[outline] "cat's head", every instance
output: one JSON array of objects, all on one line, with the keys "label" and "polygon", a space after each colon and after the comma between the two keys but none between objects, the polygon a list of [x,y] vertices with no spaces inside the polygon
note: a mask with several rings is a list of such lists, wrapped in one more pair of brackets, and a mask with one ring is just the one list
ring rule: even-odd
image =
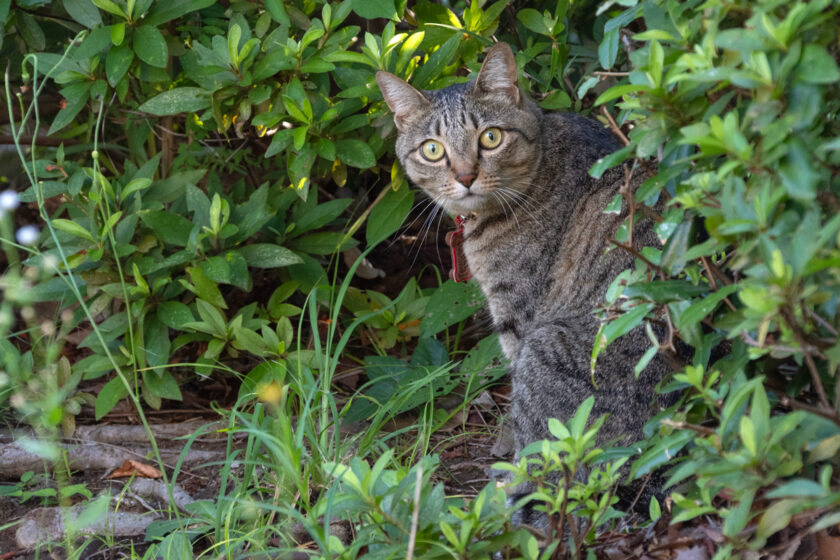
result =
[{"label": "cat's head", "polygon": [[478,213],[511,204],[521,191],[527,191],[540,159],[539,130],[539,108],[520,92],[514,56],[508,44],[500,43],[490,49],[476,79],[471,82],[451,86],[438,91],[419,91],[391,73],[378,71],[376,78],[385,100],[393,113],[398,132],[396,152],[410,179],[448,211],[461,214]]}]

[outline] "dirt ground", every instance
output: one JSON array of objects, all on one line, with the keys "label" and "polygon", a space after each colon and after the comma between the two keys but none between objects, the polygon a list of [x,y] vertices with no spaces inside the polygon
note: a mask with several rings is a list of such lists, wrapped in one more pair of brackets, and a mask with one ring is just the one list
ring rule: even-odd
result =
[{"label": "dirt ground", "polygon": [[[485,392],[479,399],[453,418],[446,426],[432,437],[432,451],[440,455],[441,467],[436,474],[438,480],[444,483],[447,494],[472,498],[489,482],[490,465],[504,458],[494,455],[494,447],[504,449],[498,442],[498,428],[494,423],[500,412],[490,392]],[[158,509],[165,509],[165,502],[155,496],[140,496],[126,488],[128,478],[106,479],[112,470],[91,469],[83,471],[75,471],[66,485],[74,484],[83,485],[94,497],[106,492],[121,497],[118,510],[125,512],[144,513]],[[45,557],[17,549],[15,534],[24,516],[45,504],[43,498],[33,497],[22,503],[16,496],[0,496],[0,560],[26,560]],[[219,465],[197,466],[182,469],[176,482],[193,499],[215,499],[220,493]],[[124,557],[131,547],[136,553],[146,547],[141,536],[117,538],[112,545],[93,540],[84,551],[82,558],[110,560]],[[217,415],[198,415],[177,409],[152,414],[153,427],[182,423],[186,426],[212,425],[218,419]],[[97,425],[131,429],[138,424],[128,423],[133,417],[126,406],[121,406]],[[218,452],[220,460],[224,460],[225,438],[208,435],[197,440],[192,448],[205,452]],[[104,443],[120,450],[127,459],[134,459],[149,465],[155,465],[154,461],[130,452],[131,447]],[[55,482],[45,478],[41,481],[26,488],[31,491],[55,487]],[[178,441],[162,439],[159,443],[162,449],[178,446]],[[0,437],[0,445],[10,443],[9,432]],[[63,558],[63,551],[57,550],[46,557]],[[71,504],[78,503],[82,498],[78,495],[71,499]],[[69,444],[86,444],[90,442],[68,440]],[[504,392],[495,395],[497,399],[504,403]],[[410,445],[410,434],[404,437],[406,446]],[[411,422],[412,418],[405,416],[399,422]],[[82,414],[79,421],[93,420]],[[54,506],[55,498],[49,498],[49,503]],[[126,420],[121,424],[114,424],[118,419]],[[13,479],[0,484],[15,483]]]}]

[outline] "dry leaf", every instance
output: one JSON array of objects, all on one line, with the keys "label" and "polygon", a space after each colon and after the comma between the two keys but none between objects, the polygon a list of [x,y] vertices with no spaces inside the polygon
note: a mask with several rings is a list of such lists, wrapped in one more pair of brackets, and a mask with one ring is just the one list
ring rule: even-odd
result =
[{"label": "dry leaf", "polygon": [[154,467],[131,459],[126,459],[121,467],[117,468],[104,478],[109,479],[122,478],[135,476],[154,479],[161,478],[162,475],[160,471]]},{"label": "dry leaf", "polygon": [[[374,279],[384,277],[386,277],[386,272],[376,267],[365,257],[356,269],[356,275],[364,279]],[[356,246],[343,252],[342,254],[344,262],[347,267],[351,267],[361,254],[361,252]]]},{"label": "dry leaf", "polygon": [[816,534],[817,548],[817,558],[820,560],[835,560],[840,558],[840,537],[831,536],[827,531],[823,530]]}]

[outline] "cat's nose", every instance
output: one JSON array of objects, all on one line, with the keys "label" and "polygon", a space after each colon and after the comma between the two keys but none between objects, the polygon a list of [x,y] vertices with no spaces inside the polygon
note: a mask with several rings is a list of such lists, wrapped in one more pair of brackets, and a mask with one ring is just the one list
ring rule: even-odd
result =
[{"label": "cat's nose", "polygon": [[477,176],[474,172],[466,173],[456,174],[455,179],[460,183],[469,189]]}]

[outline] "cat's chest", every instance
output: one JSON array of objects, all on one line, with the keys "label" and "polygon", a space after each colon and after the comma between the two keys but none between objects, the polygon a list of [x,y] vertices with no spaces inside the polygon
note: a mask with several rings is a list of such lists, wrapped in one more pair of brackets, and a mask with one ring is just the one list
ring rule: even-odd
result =
[{"label": "cat's chest", "polygon": [[491,224],[494,229],[474,227],[472,233],[468,226],[464,242],[464,252],[471,272],[487,298],[489,308],[506,354],[510,357],[515,350],[517,340],[524,336],[532,324],[544,315],[549,306],[545,299],[550,287],[550,272],[556,259],[556,248],[552,247],[551,239],[506,223]]}]

